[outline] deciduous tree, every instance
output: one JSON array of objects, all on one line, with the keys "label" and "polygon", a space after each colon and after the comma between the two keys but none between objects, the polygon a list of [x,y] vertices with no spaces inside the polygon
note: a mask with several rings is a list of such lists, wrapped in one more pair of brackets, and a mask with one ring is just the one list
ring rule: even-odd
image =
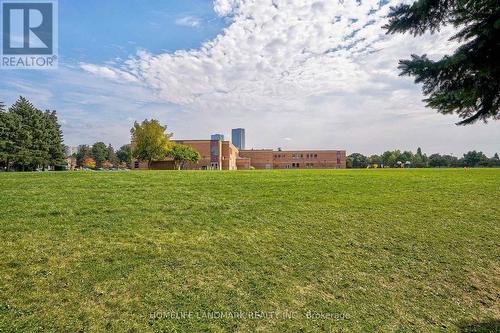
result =
[{"label": "deciduous tree", "polygon": [[369,163],[374,164],[376,164],[380,165],[382,162],[382,160],[380,156],[375,154],[376,155],[371,155],[369,159]]},{"label": "deciduous tree", "polygon": [[491,166],[498,167],[500,167],[500,159],[498,153],[495,153],[492,159],[491,160]]},{"label": "deciduous tree", "polygon": [[195,163],[199,161],[200,155],[198,151],[191,147],[186,145],[178,144],[172,144],[168,150],[167,156],[172,158],[174,161],[176,170],[180,170],[183,164],[187,162],[191,162]]},{"label": "deciduous tree", "polygon": [[385,166],[394,167],[398,161],[398,158],[400,154],[401,154],[399,150],[395,151],[387,151],[382,154],[381,158],[384,165]]},{"label": "deciduous tree", "polygon": [[474,150],[475,151],[470,151],[463,156],[463,160],[466,165],[470,167],[483,166],[487,166],[488,163],[488,159],[484,153],[480,152],[478,152]]},{"label": "deciduous tree", "polygon": [[121,166],[124,162],[125,163],[125,167],[130,167],[132,162],[131,163],[132,154],[130,145],[123,145],[116,153],[118,159]]},{"label": "deciduous tree", "polygon": [[171,133],[166,133],[167,126],[162,126],[158,120],[149,120],[145,119],[140,125],[138,122],[134,122],[134,127],[131,129],[132,139],[134,143],[134,147],[132,151],[132,156],[140,161],[147,161],[149,169],[153,160],[160,160],[165,158],[169,149]]},{"label": "deciduous tree", "polygon": [[95,160],[91,157],[86,157],[83,162],[83,165],[81,165],[85,168],[93,169],[96,168],[96,164]]},{"label": "deciduous tree", "polygon": [[91,151],[91,155],[94,160],[95,160],[97,169],[102,167],[104,162],[108,159],[108,149],[105,143],[101,142],[96,142],[92,147]]},{"label": "deciduous tree", "polygon": [[369,160],[367,157],[359,153],[354,153],[350,155],[349,155],[347,159],[347,167],[350,168],[365,168],[368,166]]},{"label": "deciduous tree", "polygon": [[107,148],[107,152],[108,152],[107,156],[107,160],[113,165],[118,165],[119,163],[117,156],[112,145],[110,143]]},{"label": "deciduous tree", "polygon": [[114,165],[111,161],[107,160],[103,163],[102,167],[106,169],[111,169]]},{"label": "deciduous tree", "polygon": [[87,145],[80,145],[79,147],[78,145],[77,155],[76,153],[77,166],[82,167],[83,167],[85,158],[91,157],[91,150],[89,146]]}]

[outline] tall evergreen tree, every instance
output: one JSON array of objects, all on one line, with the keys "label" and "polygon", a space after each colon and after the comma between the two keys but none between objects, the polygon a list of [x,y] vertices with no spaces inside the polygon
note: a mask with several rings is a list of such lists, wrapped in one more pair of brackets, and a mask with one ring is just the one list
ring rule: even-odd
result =
[{"label": "tall evergreen tree", "polygon": [[4,104],[0,101],[0,167],[7,167],[8,156],[7,149],[9,142],[10,130],[9,125],[10,117],[9,113],[5,112]]},{"label": "tall evergreen tree", "polygon": [[26,98],[20,97],[15,104],[10,107],[8,113],[0,112],[2,118],[0,124],[0,159],[9,169],[11,165],[19,169],[26,170],[32,170],[38,167],[46,167],[50,165],[57,165],[62,163],[63,152],[62,139],[62,133],[59,126],[55,112],[43,112],[34,107]]},{"label": "tall evergreen tree", "polygon": [[462,120],[458,124],[462,125],[471,124],[479,120],[500,119],[499,107],[500,103],[500,64],[498,60],[500,53],[500,6],[498,0],[417,0],[412,5],[404,4],[392,8],[389,16],[390,20],[386,28],[389,33],[402,33],[409,32],[415,35],[420,35],[428,31],[432,33],[438,31],[442,26],[451,24],[457,28],[461,28],[451,39],[460,42],[461,46],[450,56],[446,56],[437,61],[430,60],[425,56],[412,55],[410,60],[400,60],[401,75],[415,76],[415,83],[423,83],[423,92],[427,97],[425,101],[428,107],[436,109],[439,113],[448,114],[456,113]]},{"label": "tall evergreen tree", "polygon": [[2,113],[4,112],[0,113],[2,117],[2,121],[0,124],[0,159],[8,171],[13,163],[17,160],[15,156],[20,149],[18,145],[18,138],[17,140],[18,130],[21,125],[21,121],[20,116],[10,112]]},{"label": "tall evergreen tree", "polygon": [[40,166],[44,169],[50,164],[50,132],[48,129],[50,125],[50,121],[45,113],[33,108],[31,115],[27,118],[23,118],[23,122],[29,124],[32,135],[32,143],[30,147],[31,161],[30,169],[34,169]]},{"label": "tall evergreen tree", "polygon": [[11,143],[12,145],[9,154],[10,159],[14,165],[18,167],[24,171],[40,158],[37,153],[33,154],[34,141],[33,136],[39,135],[37,127],[39,120],[37,116],[37,111],[29,101],[23,97],[20,97],[16,102],[16,103],[9,108],[9,112],[12,118],[12,124]]},{"label": "tall evergreen tree", "polygon": [[45,114],[47,118],[47,134],[48,134],[47,138],[49,145],[49,151],[48,149],[49,157],[49,165],[60,165],[64,163],[65,153],[63,142],[63,136],[60,124],[59,124],[57,115],[56,111],[51,111],[47,110]]},{"label": "tall evergreen tree", "polygon": [[113,166],[117,166],[118,164],[118,159],[113,147],[110,143],[107,148],[107,161],[109,161]]}]

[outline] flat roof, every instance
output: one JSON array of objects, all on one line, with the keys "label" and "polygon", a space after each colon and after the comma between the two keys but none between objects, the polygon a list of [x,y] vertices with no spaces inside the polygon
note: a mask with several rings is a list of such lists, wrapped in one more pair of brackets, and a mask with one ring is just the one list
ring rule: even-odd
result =
[{"label": "flat roof", "polygon": [[184,140],[180,139],[173,139],[170,141],[177,142],[202,142],[206,143],[215,142],[220,142],[228,144],[232,146],[236,149],[238,149],[231,141],[227,140],[220,140],[202,139],[199,140],[191,139]]},{"label": "flat roof", "polygon": [[[336,152],[340,151],[344,152],[347,150],[343,149],[319,149],[297,150],[284,150],[264,149],[244,149],[238,151],[243,152],[271,152],[282,153],[280,152],[287,153],[294,153],[327,152]],[[172,141],[189,142],[206,142],[219,141],[231,144],[233,143],[229,140],[222,140],[200,139],[189,139],[185,140],[181,139],[172,139]]]},{"label": "flat roof", "polygon": [[299,150],[282,150],[262,149],[244,149],[246,150],[241,150],[239,151],[246,152],[266,152],[287,153],[293,153],[312,152],[336,152],[341,151],[345,152],[347,150],[343,149],[327,149],[329,150],[321,149]]}]

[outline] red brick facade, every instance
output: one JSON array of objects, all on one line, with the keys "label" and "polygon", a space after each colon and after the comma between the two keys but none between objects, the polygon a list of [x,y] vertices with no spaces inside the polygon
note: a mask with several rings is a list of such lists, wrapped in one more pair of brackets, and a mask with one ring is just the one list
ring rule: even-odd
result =
[{"label": "red brick facade", "polygon": [[[182,169],[191,170],[246,170],[254,168],[257,169],[342,169],[346,168],[346,152],[343,150],[314,150],[292,151],[254,150],[238,150],[230,141],[194,140],[175,140],[174,142],[191,146],[200,153],[201,158],[198,163],[189,163],[184,165]],[[160,170],[165,170],[174,169],[173,161],[166,159],[163,161],[154,161],[151,166],[151,169]],[[147,169],[147,163],[142,163],[137,161],[133,161],[133,169]]]}]

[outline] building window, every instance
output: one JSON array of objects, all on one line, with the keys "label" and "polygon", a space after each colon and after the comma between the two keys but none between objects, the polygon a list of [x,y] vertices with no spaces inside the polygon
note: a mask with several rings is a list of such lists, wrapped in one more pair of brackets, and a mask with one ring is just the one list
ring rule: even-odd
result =
[{"label": "building window", "polygon": [[135,161],[134,164],[134,168],[138,169],[140,166],[139,161]]}]

